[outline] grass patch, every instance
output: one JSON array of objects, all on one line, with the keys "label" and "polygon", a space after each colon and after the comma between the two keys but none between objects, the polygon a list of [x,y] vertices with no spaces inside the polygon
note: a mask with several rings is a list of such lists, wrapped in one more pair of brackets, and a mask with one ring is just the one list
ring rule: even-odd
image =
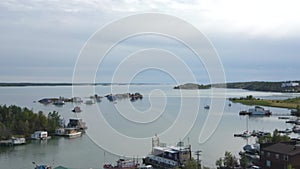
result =
[{"label": "grass patch", "polygon": [[268,100],[253,98],[251,95],[250,99],[248,95],[246,98],[240,97],[242,98],[230,98],[230,102],[231,101],[235,103],[239,103],[247,105],[257,105],[264,106],[275,107],[284,108],[295,109],[300,106],[300,99],[299,97],[287,99],[285,100]]}]

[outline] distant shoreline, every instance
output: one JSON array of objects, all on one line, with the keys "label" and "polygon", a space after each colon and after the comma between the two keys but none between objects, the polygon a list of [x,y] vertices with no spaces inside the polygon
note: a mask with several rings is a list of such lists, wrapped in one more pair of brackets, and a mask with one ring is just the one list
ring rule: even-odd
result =
[{"label": "distant shoreline", "polygon": [[[238,89],[242,89],[251,91],[270,92],[290,93],[300,93],[300,81],[286,81],[276,82],[256,81],[252,81],[250,82],[231,82],[227,83],[211,84],[207,84],[207,85],[191,83],[182,84],[178,86],[175,86],[174,89],[184,89],[193,90],[215,88],[219,88]],[[286,84],[290,84],[292,83],[296,85],[294,86],[283,86]]]},{"label": "distant shoreline", "polygon": [[0,83],[0,87],[22,87],[39,86],[97,86],[101,85],[102,86],[119,85],[173,85],[170,83],[27,83],[19,82],[21,83],[16,82],[18,83]]}]

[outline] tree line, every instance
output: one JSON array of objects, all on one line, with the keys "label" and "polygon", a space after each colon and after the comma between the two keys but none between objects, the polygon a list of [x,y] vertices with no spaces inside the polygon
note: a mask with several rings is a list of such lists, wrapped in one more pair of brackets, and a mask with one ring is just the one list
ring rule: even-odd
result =
[{"label": "tree line", "polygon": [[30,137],[30,135],[36,131],[41,130],[45,130],[49,132],[50,133],[54,133],[55,129],[56,129],[60,126],[59,125],[60,116],[57,111],[49,112],[47,116],[41,111],[37,113],[35,113],[31,110],[27,108],[22,108],[14,105],[8,106],[4,105],[0,105],[0,140],[9,139],[13,136],[17,136]]}]

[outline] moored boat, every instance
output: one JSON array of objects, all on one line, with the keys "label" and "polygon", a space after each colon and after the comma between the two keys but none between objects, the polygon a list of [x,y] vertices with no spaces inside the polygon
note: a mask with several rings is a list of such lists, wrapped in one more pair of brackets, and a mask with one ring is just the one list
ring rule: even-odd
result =
[{"label": "moored boat", "polygon": [[240,137],[247,138],[252,136],[250,132],[248,131],[244,131],[243,133],[239,134],[234,134],[234,137]]},{"label": "moored boat", "polygon": [[26,144],[26,139],[24,138],[18,138],[12,137],[11,142],[12,140],[12,145],[21,145]]},{"label": "moored boat", "polygon": [[295,125],[292,129],[294,133],[300,133],[300,126],[299,125]]},{"label": "moored boat", "polygon": [[262,107],[259,106],[255,106],[255,107],[248,110],[248,111],[250,114],[251,115],[257,115],[270,116],[272,114],[270,110],[266,110]]},{"label": "moored boat", "polygon": [[204,108],[205,109],[210,109],[210,106],[209,105],[205,105]]},{"label": "moored boat", "polygon": [[56,100],[52,103],[57,106],[61,106],[65,104],[65,101],[61,99],[57,99],[59,100]]},{"label": "moored boat", "polygon": [[239,112],[239,115],[245,115],[260,116],[268,116],[272,115],[272,112],[270,110],[266,110],[262,107],[258,106],[253,107],[255,108],[251,108],[247,111],[244,110]]},{"label": "moored boat", "polygon": [[78,106],[74,107],[75,108],[71,111],[75,113],[80,113],[81,112],[81,108]]},{"label": "moored boat", "polygon": [[95,104],[94,100],[93,99],[89,99],[85,101],[85,104],[90,105]]},{"label": "moored boat", "polygon": [[34,140],[44,140],[49,139],[52,137],[48,136],[48,132],[46,131],[36,131],[32,134],[31,135],[31,139]]},{"label": "moored boat", "polygon": [[143,163],[146,165],[150,165],[154,168],[166,168],[171,169],[173,168],[185,166],[187,161],[191,160],[192,157],[191,152],[191,145],[185,146],[183,142],[179,142],[176,146],[168,146],[167,147],[165,143],[160,143],[159,139],[156,135],[152,140],[152,152],[143,159]]},{"label": "moored boat", "polygon": [[105,169],[137,169],[139,165],[136,161],[132,160],[120,159],[117,161],[117,165],[113,166],[112,164],[104,164],[103,167]]},{"label": "moored boat", "polygon": [[66,130],[65,128],[65,133],[66,131],[65,135],[66,137],[71,138],[76,138],[81,136],[82,134],[82,132],[81,131],[77,131],[73,129],[68,129]]}]

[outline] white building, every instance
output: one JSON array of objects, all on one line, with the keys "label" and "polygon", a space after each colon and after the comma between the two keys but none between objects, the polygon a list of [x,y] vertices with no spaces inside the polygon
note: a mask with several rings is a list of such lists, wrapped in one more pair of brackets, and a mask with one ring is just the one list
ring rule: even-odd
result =
[{"label": "white building", "polygon": [[292,87],[299,86],[299,83],[295,82],[285,82],[283,83],[282,83],[281,87],[283,88],[288,87]]}]

